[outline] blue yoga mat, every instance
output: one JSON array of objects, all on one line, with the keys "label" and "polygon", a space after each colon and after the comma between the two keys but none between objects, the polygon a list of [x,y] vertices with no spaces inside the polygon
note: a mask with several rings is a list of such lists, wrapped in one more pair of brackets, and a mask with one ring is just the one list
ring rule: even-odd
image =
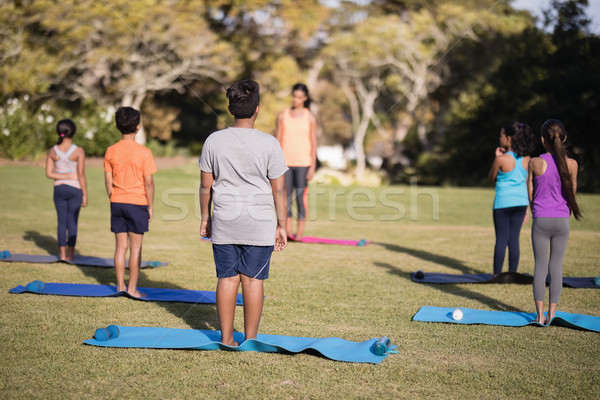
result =
[{"label": "blue yoga mat", "polygon": [[[529,284],[533,284],[533,275],[509,272],[502,273],[495,277],[491,274],[487,273],[475,274],[460,274],[438,273],[429,273],[421,271],[411,272],[411,278],[414,282],[438,284],[473,283],[506,283]],[[573,288],[600,288],[600,279],[592,277],[563,277],[563,286]]]},{"label": "blue yoga mat", "polygon": [[90,345],[108,347],[174,349],[249,351],[279,353],[298,353],[313,350],[330,359],[340,361],[377,364],[384,360],[397,346],[389,345],[386,352],[379,356],[373,352],[378,339],[371,339],[361,343],[349,341],[338,338],[313,338],[258,334],[256,339],[244,340],[244,333],[234,332],[234,340],[242,344],[237,347],[231,347],[220,343],[220,332],[209,330],[176,329],[156,327],[131,327],[117,326],[119,333],[117,337],[106,340],[89,339],[83,342]]},{"label": "blue yoga mat", "polygon": [[[55,255],[40,255],[18,254],[14,254],[7,251],[4,251],[0,253],[0,261],[15,262],[40,263],[50,263],[63,262],[74,265],[114,268],[114,262],[113,258],[102,258],[98,257],[77,255],[73,261],[61,261],[59,257]],[[155,261],[141,261],[141,268],[154,268],[169,265],[165,262]],[[128,268],[128,261],[126,261],[126,265]]]},{"label": "blue yoga mat", "polygon": [[[464,308],[460,308],[463,314],[462,319],[456,321],[453,317],[453,312],[456,308],[437,307],[423,306],[412,318],[413,321],[430,322],[438,322],[464,324],[479,324],[518,327],[529,325],[546,326],[535,322],[536,317],[535,313],[497,311],[490,311]],[[554,318],[550,321],[550,325],[562,326],[577,329],[600,332],[600,317],[557,311]]]},{"label": "blue yoga mat", "polygon": [[[116,286],[107,285],[89,284],[49,283],[42,283],[39,281],[35,281],[23,286],[18,286],[9,290],[10,293],[18,294],[23,293],[31,293],[51,295],[92,297],[113,297],[124,296],[134,298],[125,292],[117,292]],[[216,304],[216,293],[212,291],[203,291],[179,289],[147,288],[140,287],[137,289],[146,296],[138,300],[149,301],[178,302],[212,304]],[[242,295],[238,293],[237,298],[236,305],[243,305]],[[36,286],[35,282],[41,283]]]}]

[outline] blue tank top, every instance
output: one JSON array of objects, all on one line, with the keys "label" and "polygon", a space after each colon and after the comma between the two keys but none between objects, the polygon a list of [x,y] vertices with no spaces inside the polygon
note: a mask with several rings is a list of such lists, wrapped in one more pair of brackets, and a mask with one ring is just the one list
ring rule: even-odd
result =
[{"label": "blue tank top", "polygon": [[522,164],[523,157],[517,158],[514,152],[509,151],[505,153],[511,156],[515,159],[515,166],[512,171],[506,172],[498,171],[496,182],[495,198],[493,208],[494,209],[522,206],[528,206],[529,202],[526,181],[528,172],[525,169]]}]

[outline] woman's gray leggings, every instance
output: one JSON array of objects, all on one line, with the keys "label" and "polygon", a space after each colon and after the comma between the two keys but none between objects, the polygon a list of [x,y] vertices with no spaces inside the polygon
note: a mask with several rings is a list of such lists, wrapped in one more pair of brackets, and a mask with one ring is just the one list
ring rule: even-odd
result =
[{"label": "woman's gray leggings", "polygon": [[532,230],[532,242],[535,264],[533,287],[534,300],[543,302],[545,297],[546,278],[549,274],[550,280],[549,299],[550,303],[558,303],[562,288],[562,264],[567,245],[570,227],[569,224],[569,218],[556,218],[538,217],[533,219]]}]

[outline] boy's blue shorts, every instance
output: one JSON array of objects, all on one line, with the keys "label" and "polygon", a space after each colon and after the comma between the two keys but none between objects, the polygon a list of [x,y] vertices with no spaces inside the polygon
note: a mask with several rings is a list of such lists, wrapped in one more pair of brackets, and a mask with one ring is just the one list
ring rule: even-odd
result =
[{"label": "boy's blue shorts", "polygon": [[242,274],[255,279],[264,280],[268,278],[271,256],[275,246],[259,246],[247,245],[225,244],[213,244],[213,254],[218,278],[224,278],[233,277],[239,274]]},{"label": "boy's blue shorts", "polygon": [[149,225],[149,217],[148,206],[144,205],[131,204],[127,203],[111,203],[111,232],[117,233],[130,232],[140,234],[148,231]]}]

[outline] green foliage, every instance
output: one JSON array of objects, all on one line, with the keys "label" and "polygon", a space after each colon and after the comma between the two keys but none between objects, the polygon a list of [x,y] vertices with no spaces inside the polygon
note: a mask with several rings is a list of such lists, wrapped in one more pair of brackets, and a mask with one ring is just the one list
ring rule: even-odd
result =
[{"label": "green foliage", "polygon": [[37,160],[57,141],[56,124],[60,119],[70,118],[75,122],[77,129],[73,142],[84,149],[87,156],[103,156],[107,147],[115,143],[120,139],[121,135],[114,125],[114,108],[110,107],[106,110],[102,110],[98,107],[92,106],[81,107],[75,111],[67,110],[56,104],[46,103],[37,108],[28,103],[29,98],[27,97],[9,99],[0,110],[0,156],[16,160],[26,159]]}]

